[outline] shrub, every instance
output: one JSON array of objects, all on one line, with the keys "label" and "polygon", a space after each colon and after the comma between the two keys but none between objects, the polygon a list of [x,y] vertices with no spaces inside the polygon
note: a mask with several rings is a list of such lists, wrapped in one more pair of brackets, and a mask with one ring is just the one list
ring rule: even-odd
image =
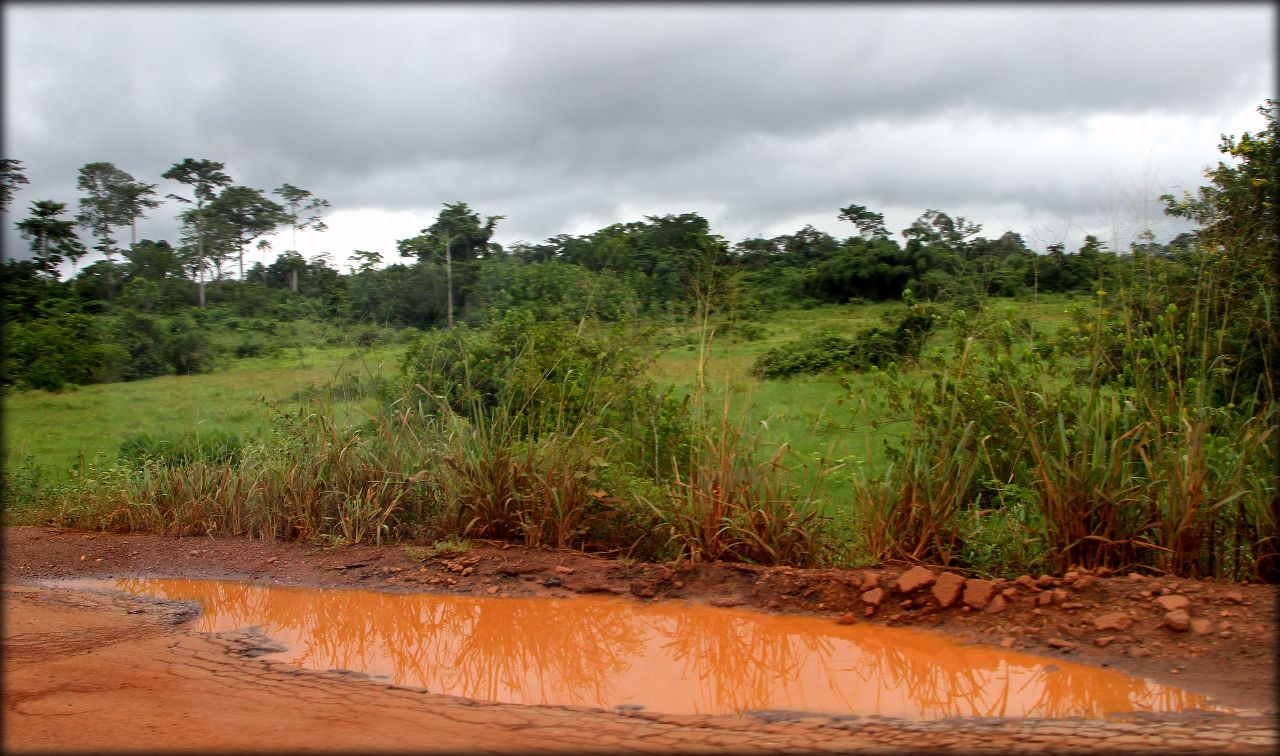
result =
[{"label": "shrub", "polygon": [[775,379],[845,370],[860,371],[918,359],[928,335],[938,317],[931,309],[913,304],[892,328],[866,328],[852,338],[825,331],[807,338],[781,345],[761,355],[753,365],[752,373],[763,379]]},{"label": "shrub", "polygon": [[9,322],[4,325],[3,383],[9,386],[59,391],[70,385],[81,385],[112,380],[121,372],[128,359],[128,350],[113,342],[97,317],[76,313],[63,313],[52,317],[23,322]]},{"label": "shrub", "polygon": [[165,345],[165,356],[172,370],[179,375],[186,375],[211,371],[215,367],[218,354],[218,347],[203,328],[198,327],[193,319],[184,316],[172,320],[167,330]]},{"label": "shrub", "polygon": [[425,338],[409,350],[402,367],[408,381],[420,389],[426,412],[434,411],[438,402],[473,420],[501,406],[506,417],[521,424],[521,435],[534,436],[555,430],[568,433],[584,422],[615,428],[623,428],[652,392],[652,385],[641,377],[648,363],[634,343],[634,336],[619,329],[586,333],[567,321],[536,322],[531,312],[513,309],[485,330],[459,328],[439,336]]}]

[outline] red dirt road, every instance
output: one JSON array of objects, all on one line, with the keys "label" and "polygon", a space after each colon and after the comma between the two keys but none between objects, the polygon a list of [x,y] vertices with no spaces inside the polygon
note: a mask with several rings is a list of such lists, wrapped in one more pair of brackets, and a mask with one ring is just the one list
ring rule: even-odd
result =
[{"label": "red dirt road", "polygon": [[[1272,752],[1277,744],[1274,689],[1276,589],[1268,586],[1105,576],[1082,585],[1011,592],[1005,609],[996,613],[937,608],[917,593],[898,595],[894,587],[903,570],[811,571],[706,564],[691,569],[620,563],[570,552],[478,546],[463,554],[415,562],[399,547],[318,547],[242,540],[72,533],[48,528],[4,529],[4,752],[55,750],[173,750],[642,751],[948,750],[1009,752],[1118,750]],[[866,621],[928,628],[965,639],[1110,666],[1212,696],[1216,702],[1243,710],[1239,715],[1197,713],[1115,716],[1102,721],[953,719],[916,722],[849,716],[755,715],[714,717],[485,703],[403,689],[340,673],[303,671],[255,657],[261,641],[243,633],[201,634],[191,630],[189,606],[109,594],[42,588],[36,580],[70,577],[160,576],[240,579],[292,585],[347,585],[373,589],[483,595],[565,595],[601,592],[652,598],[674,598],[832,617],[851,611],[863,619],[862,588],[869,578],[891,595]],[[1157,598],[1188,597],[1191,617],[1213,621],[1211,632],[1172,629]],[[1125,631],[1096,630],[1098,618],[1120,611],[1131,616]],[[1039,603],[1038,595],[1062,589],[1068,599]]]}]

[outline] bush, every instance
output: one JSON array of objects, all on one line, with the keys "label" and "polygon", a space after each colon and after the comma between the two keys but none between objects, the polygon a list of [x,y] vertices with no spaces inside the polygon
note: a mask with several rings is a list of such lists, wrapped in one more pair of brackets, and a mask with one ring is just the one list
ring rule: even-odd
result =
[{"label": "bush", "polygon": [[931,309],[913,304],[891,329],[874,327],[860,331],[857,336],[850,338],[827,331],[771,349],[758,358],[752,369],[753,374],[763,379],[776,379],[844,370],[861,371],[894,363],[918,359],[928,335],[938,317]]},{"label": "bush", "polygon": [[556,429],[571,430],[579,424],[608,417],[607,427],[626,416],[648,389],[642,375],[648,364],[621,331],[603,337],[579,332],[567,321],[536,322],[530,311],[518,309],[510,311],[485,330],[459,328],[437,337],[427,337],[410,349],[402,368],[409,382],[423,390],[429,411],[434,400],[446,403],[453,412],[473,418],[500,407],[511,417],[520,417],[526,436]]},{"label": "bush", "polygon": [[167,335],[161,321],[154,317],[127,310],[116,322],[114,340],[127,351],[128,356],[113,379],[128,381],[168,374],[172,369],[167,353]]},{"label": "bush", "polygon": [[186,316],[172,320],[166,333],[165,356],[172,370],[179,375],[185,375],[208,372],[215,367],[219,349],[204,329],[198,327],[194,321]]},{"label": "bush", "polygon": [[8,386],[59,391],[70,385],[81,385],[112,380],[122,371],[129,358],[127,350],[113,342],[97,317],[76,313],[64,313],[52,317],[24,322],[5,323],[3,345],[3,383]]},{"label": "bush", "polygon": [[279,352],[279,345],[256,334],[247,334],[236,343],[232,350],[233,355],[237,358],[244,358],[268,356]]}]

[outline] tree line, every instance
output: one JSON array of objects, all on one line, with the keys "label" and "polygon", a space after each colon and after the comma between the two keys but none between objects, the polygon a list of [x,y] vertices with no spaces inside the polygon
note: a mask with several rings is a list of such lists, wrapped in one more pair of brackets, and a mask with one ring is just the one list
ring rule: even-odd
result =
[{"label": "tree line", "polygon": [[[478,326],[517,308],[529,310],[535,317],[614,320],[691,314],[694,302],[732,295],[731,306],[746,317],[781,307],[900,299],[908,289],[917,300],[952,301],[968,307],[994,296],[1090,291],[1118,259],[1139,252],[1169,258],[1196,242],[1194,234],[1159,245],[1149,236],[1122,254],[1089,235],[1077,251],[1057,243],[1040,255],[1009,231],[993,239],[981,235],[982,226],[931,208],[897,235],[889,233],[882,215],[855,203],[838,210],[852,232],[842,239],[807,225],[794,233],[729,243],[695,212],[644,217],[581,235],[559,234],[540,243],[517,242],[507,249],[492,240],[503,215],[482,216],[465,202],[445,203],[433,223],[417,235],[396,242],[397,260],[386,261],[378,251],[353,250],[356,264],[343,273],[326,253],[305,258],[293,248],[245,267],[245,252],[256,244],[263,257],[271,250],[263,237],[278,230],[324,230],[329,202],[286,182],[271,193],[234,183],[221,162],[188,158],[173,164],[161,177],[181,185],[184,192],[165,195],[183,204],[177,242],[137,238],[137,221],[160,204],[157,184],[142,182],[108,162],[89,163],[79,170],[77,214],[69,217],[66,202],[33,201],[17,228],[30,245],[30,259],[8,259],[0,272],[5,320],[14,344],[119,342],[95,317],[118,324],[125,313],[135,333],[161,333],[169,326],[148,326],[138,319],[180,320],[178,329],[197,333],[201,325],[224,317],[307,318],[423,329],[453,326],[456,321]],[[211,362],[187,357],[152,363],[149,371],[120,367],[142,358],[137,343],[115,353],[115,369],[76,371],[71,383],[145,376]],[[30,358],[6,347],[5,385],[58,385],[43,378],[34,382],[21,377]],[[25,179],[20,160],[4,159],[0,184],[6,206]],[[87,253],[77,229],[86,231],[103,258],[82,268],[75,267]],[[74,274],[63,280],[61,265],[70,261]]]}]

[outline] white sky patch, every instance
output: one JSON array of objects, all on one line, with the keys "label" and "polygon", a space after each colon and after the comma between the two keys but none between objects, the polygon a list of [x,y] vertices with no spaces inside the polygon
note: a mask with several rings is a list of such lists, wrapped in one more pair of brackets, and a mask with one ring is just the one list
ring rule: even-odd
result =
[{"label": "white sky patch", "polygon": [[[399,257],[396,247],[396,241],[419,235],[422,229],[432,224],[436,218],[434,212],[390,211],[374,208],[358,208],[335,211],[321,218],[329,228],[322,232],[307,229],[297,232],[297,251],[305,258],[310,259],[322,253],[328,253],[328,265],[345,274],[350,272],[349,266],[357,264],[351,254],[354,250],[372,251],[383,255],[383,266],[399,262],[414,262]],[[285,229],[267,238],[271,242],[273,253],[279,253],[291,248],[293,229]],[[253,262],[261,261],[261,255],[255,247],[252,254]]]}]

